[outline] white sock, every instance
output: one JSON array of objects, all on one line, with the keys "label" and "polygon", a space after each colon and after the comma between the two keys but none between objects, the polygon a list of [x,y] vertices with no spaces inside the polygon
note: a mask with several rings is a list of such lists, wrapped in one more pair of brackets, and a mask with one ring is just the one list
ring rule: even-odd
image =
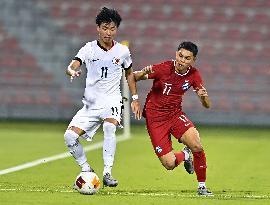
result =
[{"label": "white sock", "polygon": [[198,188],[202,187],[206,187],[206,183],[204,182],[199,182],[198,187]]},{"label": "white sock", "polygon": [[184,155],[184,159],[185,161],[188,160],[189,156],[189,153],[184,150],[183,151]]},{"label": "white sock", "polygon": [[103,154],[104,166],[103,175],[105,175],[107,173],[111,174],[114,160],[114,157],[116,149],[116,134],[115,136],[116,126],[112,123],[110,123],[105,121],[103,124],[104,137],[103,150]]},{"label": "white sock", "polygon": [[81,167],[82,172],[88,172],[92,170],[92,169],[88,163],[88,162],[83,163],[85,164],[80,165]]},{"label": "white sock", "polygon": [[71,130],[67,130],[64,135],[65,141],[66,144],[70,152],[75,159],[77,163],[82,169],[82,171],[90,171],[91,169],[89,163],[88,165],[87,159],[82,146],[78,139],[79,135],[73,131]]}]

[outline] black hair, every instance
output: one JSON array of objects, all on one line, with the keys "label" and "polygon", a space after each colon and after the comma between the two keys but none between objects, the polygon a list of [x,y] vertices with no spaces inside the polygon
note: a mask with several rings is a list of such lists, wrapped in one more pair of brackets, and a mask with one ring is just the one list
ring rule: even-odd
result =
[{"label": "black hair", "polygon": [[193,56],[196,57],[198,53],[198,49],[197,45],[192,42],[188,41],[184,41],[183,43],[182,41],[178,47],[178,51],[182,48],[189,51],[193,53]]},{"label": "black hair", "polygon": [[114,22],[118,28],[120,24],[122,19],[118,12],[114,9],[110,9],[105,7],[103,7],[100,11],[96,17],[96,23],[99,27],[102,23],[109,23]]}]

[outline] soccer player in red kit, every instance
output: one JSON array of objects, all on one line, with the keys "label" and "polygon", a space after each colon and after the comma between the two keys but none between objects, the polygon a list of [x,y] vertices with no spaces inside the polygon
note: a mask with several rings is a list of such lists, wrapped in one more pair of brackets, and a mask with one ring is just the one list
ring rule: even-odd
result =
[{"label": "soccer player in red kit", "polygon": [[[191,86],[197,94],[202,104],[205,108],[210,108],[210,103],[208,95],[199,72],[196,68],[192,66],[196,58],[198,51],[197,47],[194,43],[186,41],[180,44],[176,52],[176,59],[151,66],[146,67],[140,71],[134,72],[136,81],[150,79],[154,79],[152,88],[147,97],[143,113],[144,118],[145,116],[147,129],[154,149],[162,164],[167,170],[172,170],[184,161],[184,165],[187,172],[191,174],[195,171],[199,183],[198,188],[198,195],[213,195],[206,187],[206,159],[203,147],[200,141],[199,133],[193,124],[182,110],[182,96]],[[172,135],[186,146],[183,151],[175,152],[173,151],[172,146],[171,135]],[[192,160],[191,151],[193,155],[193,162]]]}]

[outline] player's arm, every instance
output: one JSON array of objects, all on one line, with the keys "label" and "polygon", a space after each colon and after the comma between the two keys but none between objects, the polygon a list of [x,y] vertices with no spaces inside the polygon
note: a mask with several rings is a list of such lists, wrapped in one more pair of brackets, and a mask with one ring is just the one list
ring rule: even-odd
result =
[{"label": "player's arm", "polygon": [[205,108],[210,108],[211,104],[207,91],[205,87],[201,86],[201,87],[196,89],[195,91],[197,94],[202,104]]},{"label": "player's arm", "polygon": [[145,80],[148,79],[148,74],[155,72],[152,70],[152,65],[148,66],[147,66],[140,71],[136,71],[132,72],[134,73],[134,75],[136,82],[141,80]]},{"label": "player's arm", "polygon": [[77,69],[81,66],[81,62],[78,60],[72,60],[68,67],[67,66],[66,73],[69,77],[70,76],[71,83],[72,81],[75,77],[79,77],[82,71]]},{"label": "player's arm", "polygon": [[131,68],[126,70],[125,71],[125,75],[129,88],[130,91],[132,96],[132,101],[131,105],[132,111],[135,115],[135,119],[141,119],[142,113],[138,96],[137,91],[136,83],[135,78],[135,74],[134,76],[133,69]]}]

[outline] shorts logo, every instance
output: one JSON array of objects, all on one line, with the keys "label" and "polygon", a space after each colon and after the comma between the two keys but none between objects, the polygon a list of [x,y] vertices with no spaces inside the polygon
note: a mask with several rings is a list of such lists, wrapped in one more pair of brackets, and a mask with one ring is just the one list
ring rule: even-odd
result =
[{"label": "shorts logo", "polygon": [[189,80],[185,80],[184,84],[182,85],[182,89],[186,91],[187,90],[189,89],[190,85],[188,81]]},{"label": "shorts logo", "polygon": [[162,152],[162,148],[159,146],[158,145],[155,149],[157,153],[161,153]]}]

